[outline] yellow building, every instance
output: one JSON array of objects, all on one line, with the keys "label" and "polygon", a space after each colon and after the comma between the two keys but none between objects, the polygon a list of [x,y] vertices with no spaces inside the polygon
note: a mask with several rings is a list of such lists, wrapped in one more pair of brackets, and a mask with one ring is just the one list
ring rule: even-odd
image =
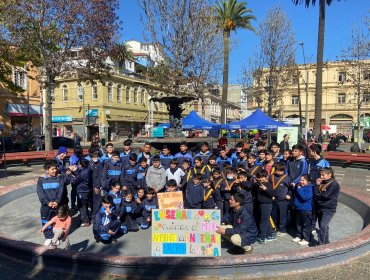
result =
[{"label": "yellow building", "polygon": [[[322,114],[322,124],[329,125],[336,125],[338,134],[339,132],[352,137],[352,128],[357,122],[357,88],[350,77],[350,70],[343,61],[332,62],[324,63],[323,71]],[[316,64],[308,64],[306,65],[298,65],[298,70],[300,74],[299,84],[301,100],[302,118],[304,125],[306,112],[306,105],[307,103],[308,128],[313,128],[316,73]],[[282,89],[283,93],[282,99],[274,104],[272,112],[273,116],[277,119],[290,122],[294,125],[299,125],[299,111],[298,84],[293,78],[291,83]],[[360,116],[370,117],[370,61],[365,61],[366,66],[364,71],[361,71],[360,79],[361,87],[361,105]],[[260,107],[267,113],[267,100],[263,99]],[[254,98],[253,107],[258,108],[256,98]],[[308,81],[307,100],[306,104],[306,81]],[[268,89],[268,85],[264,84],[266,92]]]},{"label": "yellow building", "polygon": [[[53,134],[70,137],[74,132],[81,136],[85,134],[84,127],[84,122],[87,127],[86,133],[89,141],[93,135],[99,133],[100,137],[110,141],[125,137],[131,132],[133,136],[143,131],[146,131],[150,124],[158,122],[163,123],[169,120],[167,108],[165,104],[156,102],[150,105],[150,97],[154,95],[158,96],[163,95],[159,88],[149,81],[143,78],[135,78],[120,74],[113,74],[103,81],[79,83],[76,79],[67,79],[59,80],[53,94],[52,114],[53,130]],[[153,120],[150,119],[150,114],[153,110]]]},{"label": "yellow building", "polygon": [[33,136],[41,134],[42,128],[42,107],[40,103],[41,100],[40,95],[40,86],[35,78],[37,75],[37,68],[27,72],[24,68],[14,67],[12,69],[12,81],[18,86],[25,90],[24,92],[16,93],[12,92],[1,84],[0,85],[0,122],[4,127],[4,135],[8,136],[12,135],[16,141]]}]

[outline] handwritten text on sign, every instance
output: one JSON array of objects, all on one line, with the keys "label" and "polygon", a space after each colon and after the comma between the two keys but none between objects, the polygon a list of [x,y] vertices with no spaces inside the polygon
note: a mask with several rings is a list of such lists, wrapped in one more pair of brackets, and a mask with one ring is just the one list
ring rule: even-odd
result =
[{"label": "handwritten text on sign", "polygon": [[157,196],[158,199],[159,209],[180,209],[184,208],[183,205],[183,193],[181,192],[166,192],[162,193],[158,193]]},{"label": "handwritten text on sign", "polygon": [[216,227],[220,225],[220,210],[201,210],[179,209],[152,209],[152,256],[179,256],[200,257],[221,256],[221,242],[220,235],[216,233]]}]

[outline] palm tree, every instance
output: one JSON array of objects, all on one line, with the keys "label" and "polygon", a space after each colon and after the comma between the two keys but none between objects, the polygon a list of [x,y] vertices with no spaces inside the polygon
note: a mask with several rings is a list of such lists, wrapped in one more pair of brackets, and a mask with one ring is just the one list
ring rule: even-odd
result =
[{"label": "palm tree", "polygon": [[237,2],[237,0],[222,0],[222,2],[217,2],[216,11],[216,20],[218,27],[222,29],[223,33],[224,47],[224,57],[223,74],[222,97],[221,123],[226,123],[226,111],[227,103],[228,85],[229,65],[230,37],[231,31],[235,31],[239,28],[255,31],[251,24],[250,20],[255,20],[254,16],[247,13],[252,13],[251,9],[246,8],[246,2]]},{"label": "palm tree", "polygon": [[[321,133],[322,109],[322,77],[323,59],[324,45],[325,23],[325,9],[327,4],[329,7],[333,0],[319,0],[319,25],[318,34],[317,57],[316,81],[315,100],[315,105],[314,124],[314,128],[313,132],[316,137]],[[317,0],[292,0],[295,5],[302,4],[304,2],[306,7],[309,7],[310,4],[314,6]]]},{"label": "palm tree", "polygon": [[112,59],[117,63],[118,63],[119,68],[119,72],[121,72],[122,67],[123,67],[126,60],[131,61],[135,60],[134,59],[133,52],[129,49],[125,43],[115,43],[114,47],[113,47],[111,55],[112,55]]}]

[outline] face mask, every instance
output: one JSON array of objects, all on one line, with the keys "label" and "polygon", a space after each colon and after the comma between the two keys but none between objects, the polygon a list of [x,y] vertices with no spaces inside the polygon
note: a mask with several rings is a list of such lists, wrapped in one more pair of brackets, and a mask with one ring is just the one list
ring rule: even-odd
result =
[{"label": "face mask", "polygon": [[235,178],[232,176],[227,176],[227,179],[231,180]]}]

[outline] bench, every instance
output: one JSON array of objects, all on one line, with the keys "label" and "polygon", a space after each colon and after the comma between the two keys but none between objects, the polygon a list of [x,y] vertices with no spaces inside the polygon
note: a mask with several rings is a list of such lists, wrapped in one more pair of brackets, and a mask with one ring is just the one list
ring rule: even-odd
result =
[{"label": "bench", "polygon": [[325,159],[329,160],[345,162],[346,164],[359,163],[370,163],[370,154],[362,153],[342,152],[326,152],[325,155]]},{"label": "bench", "polygon": [[[4,158],[4,154],[0,154],[0,164],[1,164],[5,162],[21,162],[26,163],[35,160],[50,160],[54,159],[57,154],[57,150],[54,150],[49,152],[45,151],[37,151],[23,152],[9,153],[5,153],[5,157]],[[73,150],[72,149],[68,149],[67,156],[69,156],[73,154]],[[88,150],[84,149],[82,154],[87,155],[88,154]]]}]

